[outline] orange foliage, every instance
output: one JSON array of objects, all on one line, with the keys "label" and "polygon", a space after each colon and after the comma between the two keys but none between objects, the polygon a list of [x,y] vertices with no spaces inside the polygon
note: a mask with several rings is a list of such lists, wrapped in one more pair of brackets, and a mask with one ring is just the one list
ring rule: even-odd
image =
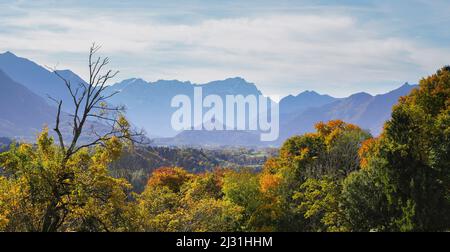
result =
[{"label": "orange foliage", "polygon": [[175,192],[178,192],[183,184],[191,179],[193,175],[189,173],[182,168],[176,167],[164,167],[156,169],[152,174],[152,175],[149,179],[147,185],[151,187],[160,187],[165,186]]},{"label": "orange foliage", "polygon": [[275,173],[279,170],[280,166],[280,160],[278,158],[272,157],[271,157],[264,163],[263,170],[266,173]]},{"label": "orange foliage", "polygon": [[271,191],[275,189],[280,185],[281,181],[281,177],[279,176],[278,175],[265,173],[265,174],[262,175],[260,179],[260,188],[261,192],[265,193]]},{"label": "orange foliage", "polygon": [[348,131],[359,130],[361,129],[357,126],[353,124],[347,123],[341,120],[332,120],[325,123],[324,122],[320,122],[314,125],[319,135],[324,137],[325,139],[325,143],[328,144],[332,143],[334,139],[335,139],[345,131]]},{"label": "orange foliage", "polygon": [[360,158],[360,165],[363,169],[367,167],[368,163],[368,158],[374,147],[377,139],[375,138],[370,138],[362,142],[360,149],[358,150],[358,154]]},{"label": "orange foliage", "polygon": [[208,179],[208,178],[212,179],[213,182],[214,180],[214,187],[219,189],[220,191],[223,186],[223,180],[227,172],[229,172],[232,170],[229,168],[225,168],[217,167],[211,172],[206,172],[196,175],[204,179]]},{"label": "orange foliage", "polygon": [[350,124],[345,122],[341,120],[333,120],[326,122],[327,123],[321,122],[315,124],[315,127],[318,133],[323,136],[328,136],[334,132],[336,131],[355,130],[360,128],[354,124]]}]

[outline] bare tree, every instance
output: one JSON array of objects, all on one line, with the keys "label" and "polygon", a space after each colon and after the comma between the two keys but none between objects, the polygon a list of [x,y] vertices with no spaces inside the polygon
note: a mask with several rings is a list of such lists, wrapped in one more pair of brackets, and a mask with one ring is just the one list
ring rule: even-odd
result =
[{"label": "bare tree", "polygon": [[[68,212],[68,206],[61,203],[61,199],[69,193],[70,183],[64,182],[74,178],[74,173],[66,169],[67,163],[73,155],[82,149],[104,144],[107,141],[114,137],[134,143],[141,143],[145,140],[143,131],[139,132],[132,130],[130,124],[123,118],[124,107],[120,106],[113,106],[107,101],[118,92],[108,92],[108,81],[115,77],[119,72],[105,69],[109,63],[109,58],[96,56],[100,46],[93,44],[90,49],[89,56],[89,82],[71,83],[71,80],[65,77],[55,69],[51,70],[63,81],[71,98],[71,101],[65,101],[51,97],[50,98],[57,103],[57,109],[55,126],[53,130],[55,131],[59,142],[59,147],[63,155],[61,163],[61,172],[54,184],[52,182],[52,200],[48,205],[44,214],[42,222],[42,231],[57,231],[62,224]],[[61,124],[67,120],[66,112],[63,109],[63,102],[68,102],[72,111],[68,114],[70,123],[70,133],[64,135],[66,131],[62,130]],[[88,133],[86,126],[95,122],[99,124],[93,126]],[[79,141],[83,134],[87,135],[87,140]]]},{"label": "bare tree", "polygon": [[[69,138],[64,136],[61,129],[62,108],[63,100],[52,98],[57,104],[58,110],[57,109],[56,121],[54,130],[58,137],[60,148],[64,151],[65,162],[74,154],[83,148],[102,144],[113,136],[121,139],[125,139],[135,143],[142,143],[144,136],[143,131],[139,131],[131,130],[130,125],[126,123],[122,120],[124,111],[124,106],[113,106],[108,103],[107,100],[117,94],[117,91],[109,92],[107,83],[119,73],[118,71],[108,70],[104,70],[109,63],[109,57],[97,57],[96,54],[101,47],[97,45],[93,44],[90,49],[89,56],[89,82],[70,83],[72,82],[63,76],[57,71],[53,69],[55,74],[63,81],[72,99],[70,102],[73,106],[73,111],[69,115],[71,118],[71,128],[72,134]],[[100,130],[92,128],[90,132],[86,132],[85,128],[88,123],[94,121],[101,124]],[[79,140],[83,133],[87,134],[91,140],[83,143],[79,145]],[[67,146],[64,139],[69,139]]]}]

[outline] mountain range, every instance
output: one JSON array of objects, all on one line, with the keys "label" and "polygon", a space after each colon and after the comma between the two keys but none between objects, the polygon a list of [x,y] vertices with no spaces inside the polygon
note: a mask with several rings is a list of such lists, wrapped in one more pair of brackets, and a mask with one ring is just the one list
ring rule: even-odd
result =
[{"label": "mountain range", "polygon": [[[54,105],[54,101],[48,98],[66,101],[71,101],[70,95],[67,90],[63,80],[47,67],[44,67],[33,62],[25,58],[19,57],[10,52],[0,54],[0,69],[13,80],[21,84],[34,93],[44,98],[47,103]],[[69,70],[58,70],[59,75],[70,81],[73,85],[77,85],[80,83],[87,83],[76,74]],[[70,102],[63,102],[63,108],[67,110],[71,109],[72,107]]]},{"label": "mountain range", "polygon": [[[335,98],[331,97],[324,101],[324,96],[312,91],[302,93],[297,96],[287,97],[282,99],[279,104],[280,108],[280,136],[276,141],[270,142],[259,142],[259,131],[199,131],[195,130],[183,131],[176,136],[171,138],[165,138],[155,139],[155,143],[159,145],[190,146],[208,146],[233,145],[233,143],[239,143],[239,145],[255,147],[256,146],[278,146],[290,136],[301,134],[314,131],[314,125],[318,122],[340,119],[350,123],[355,124],[368,131],[375,136],[380,135],[384,122],[390,118],[392,106],[397,103],[399,98],[406,95],[417,86],[406,83],[399,88],[387,93],[373,96],[367,93],[357,93],[345,98]],[[288,103],[284,100],[289,99],[289,103],[294,103],[301,104],[304,94],[310,99],[309,105],[301,106],[299,110],[293,110],[291,107],[284,105]],[[317,100],[310,97],[317,97]]]},{"label": "mountain range", "polygon": [[179,95],[187,95],[193,102],[194,98],[194,87],[202,87],[202,92],[204,97],[211,94],[219,95],[224,100],[226,95],[233,95],[240,94],[244,96],[251,95],[262,95],[261,91],[258,90],[255,84],[246,82],[244,79],[237,77],[218,81],[214,81],[204,84],[194,84],[190,82],[183,82],[176,80],[161,80],[154,82],[147,82],[141,79],[128,79],[111,86],[110,91],[118,91],[118,93],[109,99],[112,103],[125,106],[127,111],[128,118],[135,124],[143,127],[150,136],[159,137],[172,137],[179,133],[171,128],[171,116],[178,109],[171,106],[171,101],[174,96]]},{"label": "mountain range", "polygon": [[26,138],[32,135],[36,135],[42,128],[45,124],[53,120],[56,111],[41,97],[31,91],[26,87],[14,81],[0,69],[0,127],[2,136],[12,136],[22,138]]},{"label": "mountain range", "polygon": [[[380,133],[383,123],[390,118],[390,113],[393,105],[397,102],[399,97],[408,94],[416,85],[405,84],[390,92],[373,96],[367,93],[357,93],[345,98],[337,98],[312,91],[304,91],[295,96],[290,94],[279,101],[280,136],[277,141],[265,143],[259,141],[259,131],[224,131],[186,130],[181,132],[173,130],[170,123],[172,114],[178,109],[170,106],[172,96],[183,94],[193,99],[195,87],[202,87],[203,96],[214,94],[223,98],[227,95],[263,95],[256,85],[238,77],[201,84],[197,84],[175,80],[161,80],[154,82],[148,82],[140,78],[127,79],[112,85],[108,88],[109,92],[119,92],[108,101],[117,105],[124,105],[127,110],[127,116],[133,124],[146,130],[149,136],[154,138],[154,145],[196,145],[205,146],[214,145],[218,146],[225,145],[247,146],[278,145],[289,136],[312,131],[315,123],[335,119],[339,119],[356,124],[376,135]],[[63,81],[51,70],[27,59],[19,57],[10,52],[0,54],[0,137],[20,138],[31,139],[45,124],[50,125],[54,122],[55,111],[54,102],[47,97],[69,101],[69,96]],[[62,70],[57,73],[67,79],[72,83],[86,82],[71,70]],[[63,103],[63,111],[71,111],[70,103]]]},{"label": "mountain range", "polygon": [[291,115],[291,119],[283,121],[280,127],[283,129],[281,139],[284,139],[292,135],[305,133],[313,131],[313,127],[316,122],[340,119],[346,122],[355,124],[364,129],[368,130],[371,134],[376,136],[380,134],[384,123],[390,118],[393,105],[397,103],[399,97],[407,95],[413,89],[418,86],[406,83],[399,88],[387,93],[373,96],[363,92],[354,94],[346,98],[336,100],[318,107],[309,108],[299,113],[295,113]]}]

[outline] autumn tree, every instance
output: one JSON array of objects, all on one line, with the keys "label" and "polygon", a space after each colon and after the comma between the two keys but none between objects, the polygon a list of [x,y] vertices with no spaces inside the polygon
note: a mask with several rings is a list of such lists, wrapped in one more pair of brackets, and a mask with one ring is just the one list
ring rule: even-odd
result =
[{"label": "autumn tree", "polygon": [[[89,67],[89,82],[72,83],[57,71],[53,71],[61,79],[72,99],[66,102],[55,97],[50,98],[56,102],[57,108],[54,131],[58,140],[57,144],[53,142],[53,138],[49,136],[48,130],[44,130],[37,140],[37,147],[24,144],[5,153],[0,156],[1,167],[4,167],[8,182],[3,183],[1,190],[11,190],[18,186],[18,194],[21,211],[3,211],[7,219],[22,220],[20,224],[9,225],[7,229],[12,228],[22,230],[52,232],[62,230],[114,230],[119,224],[114,219],[121,218],[119,213],[124,207],[126,194],[124,192],[129,186],[126,181],[112,178],[108,174],[107,167],[109,163],[118,157],[124,144],[131,143],[142,140],[142,133],[134,131],[123,115],[123,108],[111,106],[108,101],[116,92],[109,92],[107,83],[118,73],[111,70],[105,70],[110,59],[96,56],[99,46],[93,45],[90,49],[88,61]],[[73,111],[67,112],[62,110],[63,102],[72,104]],[[62,128],[63,124],[68,124],[71,130],[67,135]]]},{"label": "autumn tree", "polygon": [[391,230],[408,231],[431,231],[448,230],[450,223],[450,203],[449,199],[450,177],[450,91],[450,67],[444,67],[432,75],[421,80],[419,88],[412,91],[410,95],[401,98],[398,104],[393,108],[392,119],[387,122],[376,147],[369,157],[369,168],[375,170],[379,173],[387,203],[391,220],[390,225]]},{"label": "autumn tree", "polygon": [[364,141],[370,138],[370,134],[356,126],[339,120],[334,120],[326,123],[321,122],[316,125],[316,132],[292,137],[285,141],[280,150],[279,157],[268,160],[263,170],[260,181],[261,188],[265,195],[270,195],[276,200],[278,207],[282,212],[278,219],[278,230],[305,231],[314,231],[339,230],[344,229],[342,220],[336,220],[332,217],[343,216],[339,204],[342,180],[349,174],[360,169],[360,159],[358,151]]},{"label": "autumn tree", "polygon": [[139,230],[144,231],[189,231],[193,232],[208,231],[234,231],[239,230],[239,226],[241,222],[243,208],[231,201],[224,198],[222,191],[222,185],[223,173],[220,171],[209,172],[201,174],[191,174],[180,168],[176,167],[165,167],[155,171],[151,176],[143,193],[137,196],[138,222]]}]

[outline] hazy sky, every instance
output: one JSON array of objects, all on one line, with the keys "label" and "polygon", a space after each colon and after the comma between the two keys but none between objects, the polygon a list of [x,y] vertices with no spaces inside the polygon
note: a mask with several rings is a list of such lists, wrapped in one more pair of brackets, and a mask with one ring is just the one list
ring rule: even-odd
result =
[{"label": "hazy sky", "polygon": [[446,0],[380,0],[312,1],[256,0],[154,1],[97,1],[93,0],[69,1],[59,0],[23,1],[1,0],[0,5],[0,52],[11,51],[20,56],[29,58],[42,64],[71,69],[85,78],[87,70],[86,58],[89,46],[93,41],[103,45],[102,53],[111,57],[112,67],[121,71],[117,80],[133,77],[140,77],[149,81],[161,79],[178,79],[201,83],[229,77],[240,76],[256,84],[267,96],[295,94],[305,90],[314,90],[336,96],[344,96],[361,90],[375,94],[393,89],[405,82],[417,83],[420,77],[433,73],[437,68],[450,63],[450,1]]}]

